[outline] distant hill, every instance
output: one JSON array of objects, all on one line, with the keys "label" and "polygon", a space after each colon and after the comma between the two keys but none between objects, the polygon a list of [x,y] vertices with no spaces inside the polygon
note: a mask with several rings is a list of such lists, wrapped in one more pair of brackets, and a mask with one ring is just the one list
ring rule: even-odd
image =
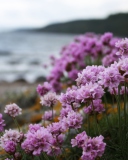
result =
[{"label": "distant hill", "polygon": [[128,36],[128,13],[119,13],[117,14],[111,15],[105,19],[99,19],[81,20],[77,20],[64,23],[58,23],[49,25],[43,28],[38,29],[34,29],[30,31],[42,32],[46,32],[61,33],[71,33],[76,34],[88,32],[102,33],[107,32],[112,32],[116,35],[121,36]]}]

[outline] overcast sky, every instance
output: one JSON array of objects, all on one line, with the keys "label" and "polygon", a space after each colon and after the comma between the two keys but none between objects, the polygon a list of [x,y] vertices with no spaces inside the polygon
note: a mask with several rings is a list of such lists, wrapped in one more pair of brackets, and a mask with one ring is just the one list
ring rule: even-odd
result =
[{"label": "overcast sky", "polygon": [[123,12],[128,12],[128,0],[0,0],[0,27],[1,29],[12,28],[35,27],[41,27],[51,23],[62,22],[77,19],[101,18],[107,17],[109,15],[114,13]]}]

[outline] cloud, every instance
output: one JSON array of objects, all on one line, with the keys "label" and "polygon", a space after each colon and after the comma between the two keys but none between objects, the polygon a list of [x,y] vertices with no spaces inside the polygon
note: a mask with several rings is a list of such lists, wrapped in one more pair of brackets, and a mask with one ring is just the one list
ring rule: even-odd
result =
[{"label": "cloud", "polygon": [[87,0],[4,0],[0,0],[0,26],[7,27],[38,27],[49,24],[50,23],[57,22],[66,21],[74,19],[101,18],[106,16],[112,13],[124,11],[128,11],[128,1],[126,0],[121,0],[123,1],[117,0],[95,0],[97,1]]}]

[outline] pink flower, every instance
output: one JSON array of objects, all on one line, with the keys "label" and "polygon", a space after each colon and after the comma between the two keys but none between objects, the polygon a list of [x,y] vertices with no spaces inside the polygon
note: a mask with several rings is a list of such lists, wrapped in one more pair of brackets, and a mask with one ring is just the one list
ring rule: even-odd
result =
[{"label": "pink flower", "polygon": [[17,105],[14,103],[12,104],[6,105],[5,108],[4,112],[8,114],[12,117],[15,117],[21,114],[22,109]]},{"label": "pink flower", "polygon": [[33,129],[31,133],[31,130],[28,130],[27,134],[25,134],[26,139],[25,140],[21,145],[22,149],[23,149],[27,152],[25,153],[30,153],[34,155],[40,155],[42,151],[43,152],[49,152],[51,149],[52,144],[51,146],[51,144],[53,140],[52,134],[45,128],[43,127],[38,127],[40,128],[34,131]]},{"label": "pink flower", "polygon": [[42,97],[41,98],[41,102],[40,103],[45,106],[52,107],[54,106],[57,101],[57,97],[58,98],[55,92],[49,92]]},{"label": "pink flower", "polygon": [[82,123],[83,119],[83,118],[80,113],[78,113],[72,110],[73,111],[68,112],[67,117],[63,117],[60,121],[61,125],[63,130],[65,131],[70,128],[75,128],[76,129],[81,128]]},{"label": "pink flower", "polygon": [[52,89],[52,87],[48,82],[44,82],[44,84],[42,85],[39,84],[37,87],[37,91],[41,97],[42,96],[43,96]]},{"label": "pink flower", "polygon": [[120,50],[115,54],[120,55],[126,57],[128,57],[128,38],[124,38],[126,39],[123,39],[117,42],[116,42],[115,46]]},{"label": "pink flower", "polygon": [[104,137],[102,135],[92,138],[88,136],[87,135],[85,131],[83,132],[78,134],[75,138],[76,139],[72,139],[71,141],[72,147],[79,146],[77,147],[82,148],[83,152],[81,158],[83,160],[87,159],[88,160],[93,160],[97,157],[101,157],[103,154],[105,150],[106,143],[103,142]]},{"label": "pink flower", "polygon": [[11,154],[13,153],[14,154],[16,150],[16,146],[17,146],[16,142],[12,141],[6,141],[4,148],[5,151]]},{"label": "pink flower", "polygon": [[5,147],[7,143],[7,142],[12,141],[16,143],[16,144],[20,142],[23,138],[23,133],[18,132],[20,131],[10,129],[9,130],[5,130],[5,131],[4,135],[0,138],[0,145],[2,148],[6,148]]},{"label": "pink flower", "polygon": [[[55,115],[56,111],[54,109],[53,113],[52,113],[51,109],[50,111],[45,111],[44,115],[43,115],[42,119],[45,120],[51,121],[53,116]],[[52,114],[53,114],[53,115],[52,116]]]}]

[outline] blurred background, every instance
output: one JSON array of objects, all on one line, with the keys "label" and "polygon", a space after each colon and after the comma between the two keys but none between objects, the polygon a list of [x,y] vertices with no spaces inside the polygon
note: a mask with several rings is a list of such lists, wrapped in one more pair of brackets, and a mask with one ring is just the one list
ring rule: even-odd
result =
[{"label": "blurred background", "polygon": [[16,90],[19,91],[22,89],[26,89],[26,87],[35,87],[39,82],[43,81],[48,74],[50,70],[50,56],[59,56],[59,53],[62,47],[72,41],[75,36],[87,32],[93,32],[97,33],[112,32],[117,36],[124,37],[128,36],[128,0],[99,0],[95,1],[81,0],[77,1],[71,0],[4,0],[0,0],[0,95],[11,90],[12,91]]}]

